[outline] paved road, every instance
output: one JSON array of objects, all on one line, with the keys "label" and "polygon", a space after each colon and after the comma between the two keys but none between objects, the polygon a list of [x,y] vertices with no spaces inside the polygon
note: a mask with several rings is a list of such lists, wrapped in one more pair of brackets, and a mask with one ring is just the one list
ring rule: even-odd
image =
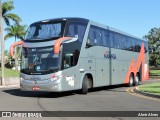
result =
[{"label": "paved road", "polygon": [[[133,95],[125,91],[129,88],[122,85],[119,86],[105,87],[93,90],[86,95],[82,95],[77,93],[70,92],[58,94],[54,93],[47,93],[23,92],[18,89],[20,88],[0,88],[0,111],[53,111],[160,111],[160,100],[154,100],[143,97],[140,97],[136,95]],[[90,119],[94,120],[98,119],[121,120],[128,120],[128,118],[125,118],[114,117],[110,118],[83,118],[84,119]],[[129,118],[131,119],[144,120],[147,118]],[[154,117],[156,118],[148,118],[148,120],[159,120],[159,118]],[[56,117],[58,118],[53,118],[58,120],[61,119],[71,119],[69,118],[60,118]],[[150,80],[150,81],[144,83],[154,82],[158,82],[154,80]],[[77,118],[76,117],[77,120],[82,118]]]}]

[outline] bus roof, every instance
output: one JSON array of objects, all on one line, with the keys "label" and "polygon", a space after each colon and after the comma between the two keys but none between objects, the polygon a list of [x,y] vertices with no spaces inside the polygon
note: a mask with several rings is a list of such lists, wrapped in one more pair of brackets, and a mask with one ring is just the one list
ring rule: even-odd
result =
[{"label": "bus roof", "polygon": [[87,23],[90,21],[92,25],[92,23],[93,23],[97,25],[110,30],[118,33],[123,34],[127,36],[128,36],[138,39],[145,41],[148,41],[145,39],[143,39],[130,34],[117,29],[111,27],[107,25],[102,24],[88,19],[77,17],[64,17],[60,18],[56,18],[43,20],[32,23],[31,25],[34,24],[46,22],[59,21],[77,21],[78,22],[79,21]]},{"label": "bus roof", "polygon": [[88,23],[90,21],[88,19],[75,17],[64,17],[62,18],[56,18],[43,20],[32,23],[31,26],[33,24],[46,22],[59,21],[79,21]]}]

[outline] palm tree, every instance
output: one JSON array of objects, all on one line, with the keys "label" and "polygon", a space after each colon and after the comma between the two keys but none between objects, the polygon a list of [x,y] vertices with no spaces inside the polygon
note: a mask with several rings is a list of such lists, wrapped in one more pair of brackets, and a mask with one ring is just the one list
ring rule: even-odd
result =
[{"label": "palm tree", "polygon": [[14,24],[15,25],[11,25],[11,26],[6,28],[5,31],[6,29],[7,33],[5,37],[5,40],[11,38],[11,37],[15,37],[15,43],[17,39],[18,38],[22,40],[24,39],[26,32],[26,28],[27,26],[26,25]]},{"label": "palm tree", "polygon": [[7,26],[10,26],[10,20],[12,20],[17,23],[21,22],[21,18],[17,15],[13,13],[10,13],[10,10],[11,12],[14,8],[14,4],[13,6],[14,2],[12,0],[8,0],[5,2],[3,2],[2,7],[2,15],[3,19]]},{"label": "palm tree", "polygon": [[[6,29],[7,33],[5,37],[5,40],[13,37],[15,38],[15,43],[17,39],[18,38],[22,40],[24,39],[26,32],[26,27],[28,26],[24,25],[14,24],[15,25],[11,25],[11,26],[6,28],[5,31]],[[17,53],[20,53],[17,51],[21,51],[19,50],[21,49],[16,47],[15,50],[15,67],[17,71],[18,69],[18,61],[17,58],[18,60]]]},{"label": "palm tree", "polygon": [[3,21],[5,22],[8,27],[10,24],[10,20],[12,20],[17,23],[20,22],[21,22],[21,21],[20,17],[15,14],[9,12],[12,11],[14,8],[13,2],[14,3],[12,0],[8,0],[2,3],[1,0],[0,1],[0,15],[1,13],[0,18],[1,18],[0,21],[1,22],[0,26],[1,30],[0,29],[1,41],[1,61],[2,77],[2,86],[4,83],[4,47],[5,49],[4,44],[4,26]]}]

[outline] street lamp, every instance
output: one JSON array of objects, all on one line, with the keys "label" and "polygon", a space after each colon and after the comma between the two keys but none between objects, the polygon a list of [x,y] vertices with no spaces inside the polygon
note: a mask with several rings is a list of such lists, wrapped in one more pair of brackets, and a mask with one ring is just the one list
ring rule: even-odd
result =
[{"label": "street lamp", "polygon": [[1,48],[1,85],[4,85],[4,28],[3,24],[2,11],[2,0],[0,0],[0,34]]}]

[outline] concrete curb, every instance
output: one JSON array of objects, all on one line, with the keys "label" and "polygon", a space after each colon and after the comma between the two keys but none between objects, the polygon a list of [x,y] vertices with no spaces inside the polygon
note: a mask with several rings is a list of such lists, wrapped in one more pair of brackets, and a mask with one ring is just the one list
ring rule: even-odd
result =
[{"label": "concrete curb", "polygon": [[150,79],[155,79],[160,80],[160,76],[150,76],[149,80]]},{"label": "concrete curb", "polygon": [[20,85],[18,84],[14,85],[10,85],[0,86],[0,88],[20,88]]},{"label": "concrete curb", "polygon": [[10,78],[5,78],[5,82],[4,85],[0,86],[0,88],[20,88],[20,80],[19,79],[21,78],[17,77],[8,77]]},{"label": "concrete curb", "polygon": [[138,88],[139,87],[135,87],[133,90],[135,93],[140,94],[146,96],[157,98],[159,98],[160,100],[160,95],[153,94],[145,92],[140,91]]}]

